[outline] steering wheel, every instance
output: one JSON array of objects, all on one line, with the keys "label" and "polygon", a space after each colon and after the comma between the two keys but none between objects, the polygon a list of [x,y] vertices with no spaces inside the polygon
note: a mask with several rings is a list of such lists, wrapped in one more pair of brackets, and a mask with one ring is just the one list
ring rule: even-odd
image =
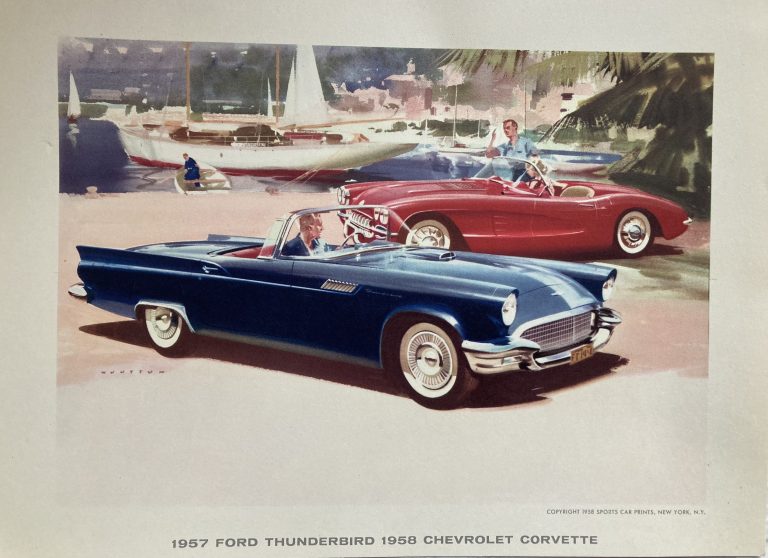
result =
[{"label": "steering wheel", "polygon": [[548,196],[554,197],[554,189],[551,184],[550,184],[545,181],[539,181],[543,183],[542,187],[537,195],[537,197],[543,197],[544,193],[546,192],[550,195]]},{"label": "steering wheel", "polygon": [[345,237],[341,244],[336,248],[336,250],[340,250],[342,249],[349,243],[356,245],[358,244],[354,239],[355,233],[353,233]]},{"label": "steering wheel", "polygon": [[497,175],[493,175],[488,178],[489,181],[495,182],[505,187],[506,187],[506,181],[501,178],[501,177]]}]

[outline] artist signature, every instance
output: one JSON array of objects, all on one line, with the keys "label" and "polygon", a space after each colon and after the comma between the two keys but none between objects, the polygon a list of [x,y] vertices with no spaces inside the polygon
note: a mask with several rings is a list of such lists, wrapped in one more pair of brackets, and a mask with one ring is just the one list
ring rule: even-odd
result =
[{"label": "artist signature", "polygon": [[148,376],[158,374],[164,374],[167,372],[163,369],[104,369],[100,370],[100,375],[121,375]]}]

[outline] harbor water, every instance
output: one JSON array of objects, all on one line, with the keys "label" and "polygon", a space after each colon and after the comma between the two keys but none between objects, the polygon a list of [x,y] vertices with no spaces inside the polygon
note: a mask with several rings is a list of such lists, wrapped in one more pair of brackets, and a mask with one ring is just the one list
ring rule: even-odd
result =
[{"label": "harbor water", "polygon": [[[76,124],[72,124],[62,117],[59,121],[60,182],[59,192],[71,194],[85,194],[88,187],[95,186],[100,193],[113,193],[159,191],[174,191],[175,169],[142,166],[130,161],[122,147],[115,124],[106,120],[79,119]],[[289,181],[251,176],[230,176],[232,191],[266,191],[270,189],[299,192],[321,191],[350,182],[459,178],[473,175],[483,166],[482,160],[465,155],[454,155],[446,156],[434,150],[421,146],[406,154],[331,176],[300,178]],[[179,161],[180,168],[184,161]]]}]

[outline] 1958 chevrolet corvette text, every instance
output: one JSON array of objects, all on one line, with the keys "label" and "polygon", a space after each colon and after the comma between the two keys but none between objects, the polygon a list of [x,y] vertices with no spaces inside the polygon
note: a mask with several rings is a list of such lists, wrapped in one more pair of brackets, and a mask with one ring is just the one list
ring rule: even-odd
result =
[{"label": "1958 chevrolet corvette text", "polygon": [[209,335],[354,362],[385,369],[396,385],[425,407],[448,408],[460,405],[484,376],[522,370],[537,371],[586,359],[606,344],[622,318],[604,304],[613,290],[617,270],[604,266],[450,251],[442,248],[407,246],[390,241],[402,234],[403,222],[391,208],[366,205],[300,210],[277,220],[265,239],[212,235],[205,241],[178,242],[119,249],[79,246],[81,283],[70,288],[70,293],[100,308],[142,322],[152,343],[162,353],[182,355],[191,347],[196,335]]}]

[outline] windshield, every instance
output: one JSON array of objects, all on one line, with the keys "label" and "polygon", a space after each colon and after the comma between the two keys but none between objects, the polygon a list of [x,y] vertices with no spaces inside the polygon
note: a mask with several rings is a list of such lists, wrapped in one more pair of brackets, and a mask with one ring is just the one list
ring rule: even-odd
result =
[{"label": "windshield", "polygon": [[402,248],[397,242],[403,225],[399,217],[390,209],[380,206],[347,206],[331,208],[304,210],[278,220],[270,230],[264,246],[274,247],[266,253],[262,250],[262,257],[309,258],[332,258],[357,253],[361,251]]},{"label": "windshield", "polygon": [[532,156],[530,160],[518,159],[506,157],[496,157],[490,160],[475,176],[475,178],[483,178],[498,177],[504,180],[514,182],[521,181],[525,182],[546,177],[548,168],[538,156]]}]

